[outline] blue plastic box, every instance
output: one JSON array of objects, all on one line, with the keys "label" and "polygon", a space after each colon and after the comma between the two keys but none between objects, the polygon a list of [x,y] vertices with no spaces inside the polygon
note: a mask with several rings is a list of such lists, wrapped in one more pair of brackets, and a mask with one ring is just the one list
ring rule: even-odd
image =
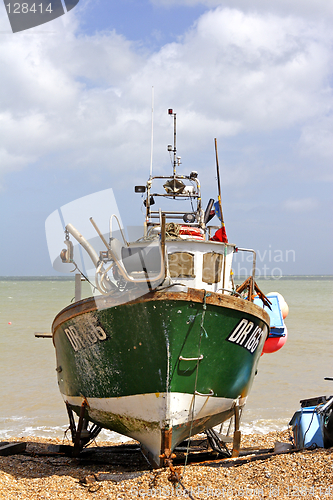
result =
[{"label": "blue plastic box", "polygon": [[324,448],[323,437],[321,427],[321,416],[317,414],[315,405],[311,407],[302,408],[295,413],[289,423],[292,427],[296,448],[300,449],[304,448],[308,448],[313,445]]},{"label": "blue plastic box", "polygon": [[260,297],[256,296],[253,302],[257,305],[264,308],[265,311],[269,314],[270,318],[270,326],[271,332],[270,332],[272,336],[284,336],[284,332],[285,326],[283,320],[278,298],[277,294],[268,294],[267,298],[268,298],[271,303],[271,310],[266,306],[264,306],[262,301],[261,301]]}]

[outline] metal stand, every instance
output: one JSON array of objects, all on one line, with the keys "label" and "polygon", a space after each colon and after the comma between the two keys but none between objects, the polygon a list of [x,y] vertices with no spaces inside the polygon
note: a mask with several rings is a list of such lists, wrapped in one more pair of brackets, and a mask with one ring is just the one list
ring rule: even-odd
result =
[{"label": "metal stand", "polygon": [[[216,452],[225,454],[230,457],[234,458],[239,456],[241,437],[241,431],[239,430],[241,410],[237,403],[234,407],[234,416],[230,420],[229,427],[225,436],[222,433],[223,424],[221,424],[220,431],[219,433],[211,429],[205,430],[210,447]],[[227,448],[226,443],[232,443],[233,445],[232,452]],[[234,433],[230,435],[232,421],[234,421]]]},{"label": "metal stand", "polygon": [[205,432],[207,439],[212,450],[220,454],[226,455],[227,457],[231,457],[231,454],[226,445],[224,440],[219,438],[221,437],[212,429],[209,429],[205,431]]},{"label": "metal stand", "polygon": [[238,457],[239,455],[240,447],[241,435],[241,431],[239,430],[240,416],[240,409],[237,403],[234,407],[234,416],[235,428],[233,438],[233,443],[232,458]]},{"label": "metal stand", "polygon": [[102,429],[96,424],[91,425],[90,429],[88,429],[89,420],[85,417],[87,404],[85,399],[81,405],[79,418],[77,428],[75,424],[74,414],[68,402],[66,402],[66,407],[69,418],[70,429],[71,433],[72,441],[74,445],[72,456],[74,457],[78,457],[82,449],[90,442],[95,439]]},{"label": "metal stand", "polygon": [[[159,456],[160,460],[160,464],[157,464],[157,467],[162,466],[168,466],[170,462],[171,463],[173,458],[175,458],[175,454],[171,453],[171,452],[172,430],[173,429],[166,428],[162,430],[161,447],[161,451],[163,451],[163,453]],[[155,463],[151,464],[155,467]]]}]

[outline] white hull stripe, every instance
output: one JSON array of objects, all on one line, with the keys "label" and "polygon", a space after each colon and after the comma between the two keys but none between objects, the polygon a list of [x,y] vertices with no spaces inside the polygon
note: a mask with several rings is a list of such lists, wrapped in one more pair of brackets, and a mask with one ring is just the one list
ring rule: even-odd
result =
[{"label": "white hull stripe", "polygon": [[[228,410],[235,404],[236,400],[226,398],[196,395],[195,398],[192,394],[182,393],[154,393],[120,397],[114,398],[85,398],[91,411],[96,413],[119,415],[119,416],[142,421],[148,423],[158,423],[162,428],[167,420],[170,426],[181,425],[193,419],[195,420],[218,414]],[[84,398],[77,396],[67,396],[63,394],[63,399],[73,406],[81,406]],[[243,398],[238,401],[242,407],[245,403],[247,398]],[[193,409],[193,401],[194,403],[194,412]]]},{"label": "white hull stripe", "polygon": [[[207,396],[202,396],[183,393],[155,393],[153,394],[144,394],[114,398],[85,398],[88,405],[88,414],[94,421],[103,427],[115,430],[114,422],[121,422],[124,427],[119,432],[136,440],[143,444],[150,453],[155,463],[159,465],[160,461],[159,456],[161,452],[161,430],[167,425],[173,427],[189,426],[190,420],[205,420],[208,428],[210,417],[227,412],[237,400]],[[63,395],[64,400],[71,405],[80,407],[83,401],[83,397],[72,397]],[[238,400],[241,407],[245,404],[247,398],[243,398]]]}]

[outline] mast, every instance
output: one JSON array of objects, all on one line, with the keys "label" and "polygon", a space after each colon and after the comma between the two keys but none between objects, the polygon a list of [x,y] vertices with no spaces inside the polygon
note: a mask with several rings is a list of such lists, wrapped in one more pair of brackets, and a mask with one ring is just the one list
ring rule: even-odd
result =
[{"label": "mast", "polygon": [[154,87],[152,87],[152,99],[151,108],[152,106],[151,113],[151,148],[150,167],[150,179],[152,178],[153,164],[153,137],[154,121],[153,123],[154,117]]},{"label": "mast", "polygon": [[176,145],[176,113],[173,114],[174,118],[174,154],[173,171],[174,178],[176,175],[177,159],[176,152],[177,154]]},{"label": "mast", "polygon": [[172,150],[172,146],[168,146],[168,151],[173,152],[173,175],[174,179],[176,176],[177,158],[176,139],[176,113],[173,112],[173,109],[168,109],[168,113],[169,115],[173,115],[174,121],[174,143],[173,148]]}]

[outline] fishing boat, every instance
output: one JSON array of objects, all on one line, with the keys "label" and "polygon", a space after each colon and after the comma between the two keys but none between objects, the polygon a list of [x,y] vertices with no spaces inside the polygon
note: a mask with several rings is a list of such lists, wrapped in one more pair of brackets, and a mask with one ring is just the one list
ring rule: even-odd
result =
[{"label": "fishing boat", "polygon": [[[139,441],[150,462],[157,467],[166,463],[179,443],[198,433],[209,430],[233,417],[235,422],[234,447],[236,455],[240,438],[239,419],[255,377],[259,360],[270,334],[270,302],[255,284],[255,252],[228,242],[223,219],[220,184],[217,204],[212,198],[204,211],[202,205],[199,179],[196,170],[184,175],[179,174],[180,162],[176,147],[176,114],[170,109],[174,127],[174,144],[167,147],[172,161],[172,173],[168,176],[150,176],[145,186],[135,186],[135,192],[141,194],[145,210],[142,237],[135,241],[128,242],[120,226],[116,238],[111,228],[119,219],[111,213],[109,236],[102,233],[97,220],[91,219],[97,237],[104,247],[98,254],[91,242],[70,222],[65,226],[66,247],[61,253],[62,263],[73,263],[73,243],[78,243],[93,263],[97,293],[82,300],[76,295],[76,301],[61,311],[54,319],[52,331],[57,363],[58,385],[68,411],[74,444],[77,449],[96,436],[101,428],[109,429]],[[237,252],[247,252],[253,255],[253,272],[238,288],[234,283],[232,269],[233,255]],[[215,212],[218,216],[216,226],[209,225]],[[285,335],[282,331],[274,334],[279,339]],[[76,427],[74,413],[80,418]],[[155,209],[158,200],[160,207]]]}]

